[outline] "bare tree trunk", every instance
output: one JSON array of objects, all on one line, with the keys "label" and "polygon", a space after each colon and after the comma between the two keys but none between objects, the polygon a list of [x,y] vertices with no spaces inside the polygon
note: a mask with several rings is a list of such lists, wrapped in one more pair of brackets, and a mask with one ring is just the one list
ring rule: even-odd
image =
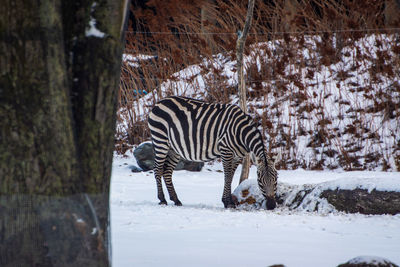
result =
[{"label": "bare tree trunk", "polygon": [[[238,90],[240,105],[241,109],[247,114],[247,105],[246,94],[247,92],[245,84],[244,75],[243,57],[244,51],[244,47],[245,43],[252,21],[254,6],[254,0],[249,0],[245,24],[242,32],[237,33],[239,34],[236,46],[237,67],[238,79]],[[239,184],[244,180],[248,178],[250,165],[250,158],[248,154],[243,158],[242,169]]]},{"label": "bare tree trunk", "polygon": [[205,0],[201,7],[201,32],[203,37],[206,42],[208,47],[211,54],[215,54],[217,51],[216,47],[211,34],[209,30],[210,26],[210,24],[213,25],[216,23],[212,13],[211,15],[210,12],[210,5],[215,5],[215,0],[207,0],[206,2]]},{"label": "bare tree trunk", "polygon": [[287,32],[293,32],[297,31],[297,29],[295,25],[293,25],[293,21],[297,13],[299,6],[298,2],[295,0],[285,0],[284,3],[283,9],[284,17],[283,19],[284,29]]},{"label": "bare tree trunk", "polygon": [[6,1],[0,11],[0,99],[0,234],[0,266],[109,266],[111,259],[109,212],[109,192],[115,123],[116,103],[122,47],[122,27],[128,2],[107,0],[95,2],[65,1],[17,1]]},{"label": "bare tree trunk", "polygon": [[398,0],[386,0],[385,3],[384,15],[385,19],[385,26],[389,28],[398,25],[399,20],[399,16],[398,15],[400,11],[400,1]]}]

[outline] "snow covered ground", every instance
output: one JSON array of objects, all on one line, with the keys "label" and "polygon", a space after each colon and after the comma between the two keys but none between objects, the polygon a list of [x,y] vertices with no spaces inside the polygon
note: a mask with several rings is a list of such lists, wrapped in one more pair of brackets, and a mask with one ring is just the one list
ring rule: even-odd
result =
[{"label": "snow covered ground", "polygon": [[[112,226],[113,266],[119,267],[128,266],[267,266],[274,264],[283,264],[287,267],[306,266],[335,266],[359,255],[380,256],[400,265],[400,215],[369,216],[357,214],[345,214],[336,212],[325,214],[300,211],[290,211],[286,208],[279,207],[273,211],[241,211],[224,209],[221,200],[223,185],[222,164],[206,165],[201,172],[175,171],[173,180],[179,197],[184,206],[176,207],[170,201],[168,206],[159,206],[153,172],[132,173],[129,166],[137,164],[133,156],[126,158],[114,156],[111,191],[111,220]],[[326,182],[340,178],[381,178],[389,178],[398,182],[397,188],[400,187],[400,173],[370,172],[353,172],[309,171],[298,170],[294,171],[279,171],[279,181],[295,184],[305,184]],[[240,172],[239,166],[233,182],[233,190],[237,185]],[[256,171],[253,166],[250,173],[250,179],[256,179]]]}]

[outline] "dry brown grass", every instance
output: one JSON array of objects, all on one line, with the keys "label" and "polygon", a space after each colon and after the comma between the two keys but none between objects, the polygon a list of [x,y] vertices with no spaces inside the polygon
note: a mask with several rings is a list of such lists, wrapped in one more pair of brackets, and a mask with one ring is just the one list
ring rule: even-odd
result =
[{"label": "dry brown grass", "polygon": [[[247,42],[245,53],[250,54],[250,45],[270,41],[280,41],[275,49],[265,48],[260,70],[256,62],[249,62],[246,67],[247,71],[246,81],[250,88],[248,94],[248,100],[265,99],[262,107],[249,106],[249,110],[260,124],[268,147],[270,151],[281,151],[283,157],[278,166],[285,169],[302,167],[311,169],[334,168],[340,167],[350,170],[372,168],[380,165],[383,169],[392,156],[398,162],[400,150],[400,141],[386,145],[379,128],[366,118],[371,114],[384,117],[382,123],[397,119],[400,115],[400,104],[398,98],[400,91],[399,78],[400,60],[399,31],[392,28],[400,27],[400,20],[396,14],[389,12],[398,8],[390,1],[305,1],[275,1],[267,3],[256,1],[254,20]],[[128,32],[125,53],[152,56],[137,63],[137,67],[124,64],[121,78],[120,105],[129,111],[122,114],[127,125],[119,131],[117,148],[122,152],[130,146],[148,139],[148,130],[144,121],[138,118],[134,103],[138,99],[134,92],[143,89],[149,92],[155,89],[160,97],[159,85],[166,80],[174,80],[173,74],[191,65],[200,63],[216,54],[221,53],[227,58],[235,59],[236,31],[243,28],[247,1],[174,1],[152,0],[147,3],[148,9],[132,7],[136,20]],[[205,79],[204,96],[210,101],[229,102],[229,96],[236,94],[236,88],[229,85],[219,68],[203,66],[202,72],[213,74]],[[328,86],[321,93],[325,80],[318,80],[318,73],[348,57],[348,47],[356,56],[351,68],[345,68],[331,72],[337,82],[337,106],[338,118],[332,118],[326,108],[326,102],[333,97]],[[358,41],[371,34],[390,34],[397,37],[388,43],[385,39],[376,38],[375,44],[367,44],[371,51],[364,52]],[[296,145],[299,139],[305,136],[309,137],[308,147],[313,151],[312,159],[306,158]],[[351,78],[355,73],[362,78],[366,68],[368,73],[369,81],[367,85]],[[282,119],[284,109],[279,105],[284,102],[289,102],[289,122]],[[366,138],[370,147],[392,146],[390,154],[388,150],[364,149]],[[334,125],[336,119],[350,120],[351,124],[341,127]],[[370,100],[374,102],[366,109],[361,109],[357,103]],[[392,85],[385,87],[381,86],[383,77],[393,81]],[[308,49],[314,57],[306,59],[300,52]],[[353,101],[347,100],[353,92],[363,97]],[[314,129],[307,129],[307,121],[318,121]],[[306,38],[313,38],[317,40],[313,48]],[[256,108],[265,110],[262,114],[254,114]],[[343,142],[343,135],[351,136],[347,142]],[[393,132],[394,139],[399,140],[398,133]],[[301,70],[307,70],[305,76],[301,76]],[[288,66],[296,67],[288,73]],[[166,94],[174,94],[173,88]],[[374,57],[374,48],[379,50]]]}]

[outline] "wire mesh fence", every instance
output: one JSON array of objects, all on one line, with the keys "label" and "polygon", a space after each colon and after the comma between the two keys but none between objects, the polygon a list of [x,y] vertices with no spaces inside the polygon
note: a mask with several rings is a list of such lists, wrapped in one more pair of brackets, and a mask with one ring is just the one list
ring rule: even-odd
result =
[{"label": "wire mesh fence", "polygon": [[[400,87],[399,80],[400,54],[399,19],[389,17],[387,9],[392,6],[392,1],[381,1],[374,5],[367,1],[362,9],[353,9],[360,3],[325,1],[283,1],[272,5],[261,2],[256,6],[254,24],[246,46],[245,57],[245,77],[248,88],[249,110],[259,124],[270,153],[282,153],[282,159],[279,164],[281,168],[299,168],[318,169],[327,168],[400,170]],[[154,102],[167,95],[178,94],[227,103],[235,102],[237,87],[234,48],[237,36],[236,31],[244,21],[245,7],[240,1],[227,6],[221,1],[205,1],[184,10],[177,8],[173,21],[163,20],[161,11],[156,21],[143,10],[136,11],[137,29],[127,32],[127,42],[121,76],[119,121],[117,139],[117,150],[123,151],[138,143],[149,140],[149,133],[146,122],[146,116]]]}]

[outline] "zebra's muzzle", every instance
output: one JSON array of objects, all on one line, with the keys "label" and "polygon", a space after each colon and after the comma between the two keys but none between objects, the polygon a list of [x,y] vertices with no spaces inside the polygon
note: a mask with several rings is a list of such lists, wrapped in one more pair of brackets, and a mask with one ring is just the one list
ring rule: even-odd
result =
[{"label": "zebra's muzzle", "polygon": [[266,206],[267,210],[271,210],[275,209],[276,205],[276,203],[275,198],[271,197],[266,197]]}]

